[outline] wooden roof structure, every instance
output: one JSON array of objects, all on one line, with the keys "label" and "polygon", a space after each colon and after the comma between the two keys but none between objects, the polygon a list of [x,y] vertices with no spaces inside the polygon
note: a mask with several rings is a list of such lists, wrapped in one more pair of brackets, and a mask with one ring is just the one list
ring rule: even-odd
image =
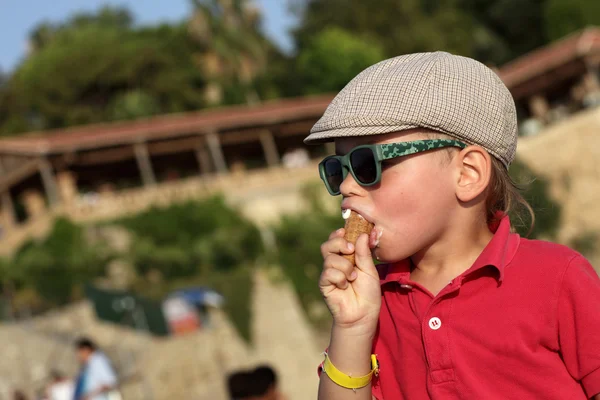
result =
[{"label": "wooden roof structure", "polygon": [[563,80],[579,76],[586,72],[588,68],[596,68],[600,63],[600,27],[590,27],[572,34],[547,46],[524,55],[504,65],[499,69],[498,74],[510,90],[516,100],[541,92]]},{"label": "wooden roof structure", "polygon": [[193,135],[224,132],[255,127],[271,126],[289,122],[319,118],[334,96],[330,95],[280,100],[255,106],[239,106],[225,107],[188,113],[174,114],[124,122],[99,124],[29,133],[19,136],[0,139],[0,154],[28,156],[41,156],[139,143],[148,141],[174,139]]},{"label": "wooden roof structure", "polygon": [[[29,133],[24,135],[0,139],[0,154],[35,156],[56,154],[138,143],[147,141],[172,139],[188,136],[192,133],[216,133],[238,129],[272,125],[297,120],[317,118],[323,113],[334,95],[320,96],[281,100],[265,103],[255,106],[237,106],[155,117],[133,121],[99,124]],[[600,28],[590,27],[547,46],[534,51],[504,65],[498,70],[498,74],[512,92],[516,100],[542,90],[562,78],[583,72],[588,65],[600,65]]]}]

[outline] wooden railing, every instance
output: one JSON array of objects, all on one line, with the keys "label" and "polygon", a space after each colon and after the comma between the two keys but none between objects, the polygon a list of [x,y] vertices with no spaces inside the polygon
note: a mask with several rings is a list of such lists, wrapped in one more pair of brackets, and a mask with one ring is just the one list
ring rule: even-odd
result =
[{"label": "wooden railing", "polygon": [[52,226],[54,219],[60,215],[79,223],[105,221],[140,212],[154,206],[164,206],[199,199],[220,193],[224,194],[225,198],[233,203],[239,202],[248,196],[272,196],[274,191],[296,190],[308,181],[318,179],[316,163],[312,162],[303,168],[290,169],[279,167],[246,171],[242,173],[232,173],[224,175],[213,175],[188,178],[171,182],[159,183],[152,186],[121,190],[115,193],[80,196],[67,204],[59,204],[45,213],[7,230],[0,240],[0,255],[6,256],[10,255],[29,238],[44,237]]}]

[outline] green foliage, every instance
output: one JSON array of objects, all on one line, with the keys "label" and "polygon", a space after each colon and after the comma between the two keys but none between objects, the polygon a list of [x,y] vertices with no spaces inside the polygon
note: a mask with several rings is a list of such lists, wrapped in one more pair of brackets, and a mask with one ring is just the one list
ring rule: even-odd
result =
[{"label": "green foliage", "polygon": [[[370,39],[382,46],[386,57],[390,57],[411,52],[439,50],[445,50],[469,56],[472,40],[470,29],[472,23],[469,17],[456,5],[454,0],[445,0],[437,2],[427,2],[420,0],[384,0],[378,1],[375,7],[372,3],[359,0],[307,0],[302,2],[303,6],[301,22],[295,32],[296,42],[300,53],[309,45],[311,38],[327,27],[337,27]],[[339,60],[340,64],[345,60]]]},{"label": "green foliage", "polygon": [[265,74],[268,63],[268,56],[273,52],[274,47],[264,36],[260,30],[261,15],[258,9],[248,0],[192,0],[194,9],[188,24],[190,37],[198,46],[197,60],[207,78],[218,92],[210,102],[230,104],[243,103],[253,104],[259,101],[255,83],[258,77]]},{"label": "green foliage", "polygon": [[527,235],[531,221],[531,219],[526,210],[520,209],[515,210],[511,216],[511,220],[521,235],[533,238],[545,237],[554,238],[559,227],[561,209],[560,204],[553,200],[549,192],[549,184],[544,178],[534,174],[525,164],[517,160],[510,166],[510,174],[513,180],[522,190],[522,194],[534,211],[535,215],[535,223],[531,233]]},{"label": "green foliage", "polygon": [[600,23],[600,2],[585,0],[487,0],[380,0],[374,8],[371,3],[359,0],[296,0],[300,22],[294,33],[298,50],[303,51],[315,35],[326,27],[339,27],[355,34],[366,35],[383,46],[385,58],[413,52],[442,50],[475,58],[485,63],[502,64],[585,26]]},{"label": "green foliage", "polygon": [[206,271],[227,271],[239,268],[241,265],[256,261],[263,251],[260,233],[254,225],[228,206],[222,197],[215,197],[197,202],[190,202],[165,208],[154,208],[143,213],[117,221],[135,234],[135,238],[132,250],[132,257],[138,271],[143,274],[156,269],[167,279],[190,276]]},{"label": "green foliage", "polygon": [[[313,317],[308,312],[314,303],[322,303],[322,298],[318,286],[318,281],[323,261],[320,252],[320,246],[328,237],[331,232],[343,226],[343,221],[339,213],[328,211],[318,198],[324,189],[321,185],[310,185],[305,188],[304,193],[312,205],[307,211],[290,215],[284,216],[281,222],[274,230],[278,251],[278,261],[286,275],[291,281],[308,316]],[[324,322],[313,319],[313,323],[318,325]]]},{"label": "green foliage", "polygon": [[547,36],[550,40],[556,40],[586,26],[596,25],[600,25],[600,2],[596,1],[582,0],[547,0],[547,3],[544,14],[545,22],[545,29]]},{"label": "green foliage", "polygon": [[0,95],[0,132],[5,134],[28,130],[53,128],[111,120],[142,117],[162,113],[195,110],[203,105],[201,92],[204,82],[192,59],[192,45],[184,25],[165,25],[149,28],[131,28],[125,23],[106,23],[88,22],[84,19],[73,26],[69,25],[57,28],[46,35],[37,48],[17,69]]},{"label": "green foliage", "polygon": [[74,291],[80,289],[82,285],[92,279],[102,275],[104,271],[104,266],[111,256],[102,245],[91,246],[87,243],[82,227],[77,226],[65,219],[57,219],[47,238],[39,242],[30,241],[21,247],[14,257],[7,275],[19,288],[28,287],[32,288],[46,301],[48,306],[64,304],[73,299]]},{"label": "green foliage", "polygon": [[583,232],[576,236],[569,244],[569,246],[588,258],[595,256],[600,249],[600,232],[588,231],[587,232]]},{"label": "green foliage", "polygon": [[380,61],[384,58],[382,48],[377,42],[364,39],[337,27],[324,29],[310,40],[307,46],[298,56],[298,70],[300,78],[304,80],[304,92],[308,94],[339,91],[353,78],[365,68]]}]

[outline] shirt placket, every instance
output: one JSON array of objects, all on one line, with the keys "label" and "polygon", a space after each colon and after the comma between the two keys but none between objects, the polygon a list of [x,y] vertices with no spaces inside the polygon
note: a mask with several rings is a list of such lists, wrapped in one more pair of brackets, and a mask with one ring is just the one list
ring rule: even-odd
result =
[{"label": "shirt placket", "polygon": [[460,280],[457,279],[444,288],[432,301],[427,309],[423,314],[421,330],[425,353],[429,369],[429,380],[433,386],[442,383],[454,381],[455,375],[452,357],[450,331],[451,324],[453,299],[448,297],[460,289]]}]

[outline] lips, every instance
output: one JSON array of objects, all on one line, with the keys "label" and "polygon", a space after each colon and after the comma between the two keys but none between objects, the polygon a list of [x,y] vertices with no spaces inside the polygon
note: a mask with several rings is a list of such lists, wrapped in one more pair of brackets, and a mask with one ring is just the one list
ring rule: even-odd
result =
[{"label": "lips", "polygon": [[373,219],[366,215],[356,208],[352,206],[346,204],[342,204],[341,210],[344,221],[350,217],[351,211],[354,211],[363,218],[370,222],[374,224],[374,228],[371,232],[369,239],[369,244],[370,248],[375,248],[379,246],[379,243],[383,233],[383,230],[379,227],[377,225],[373,220]]},{"label": "lips", "polygon": [[347,205],[346,207],[343,203],[341,209],[342,214],[342,218],[346,219],[350,217],[351,210],[352,211],[354,211],[369,222],[374,223],[373,219],[369,216],[369,214],[363,212],[359,209],[353,206]]}]

